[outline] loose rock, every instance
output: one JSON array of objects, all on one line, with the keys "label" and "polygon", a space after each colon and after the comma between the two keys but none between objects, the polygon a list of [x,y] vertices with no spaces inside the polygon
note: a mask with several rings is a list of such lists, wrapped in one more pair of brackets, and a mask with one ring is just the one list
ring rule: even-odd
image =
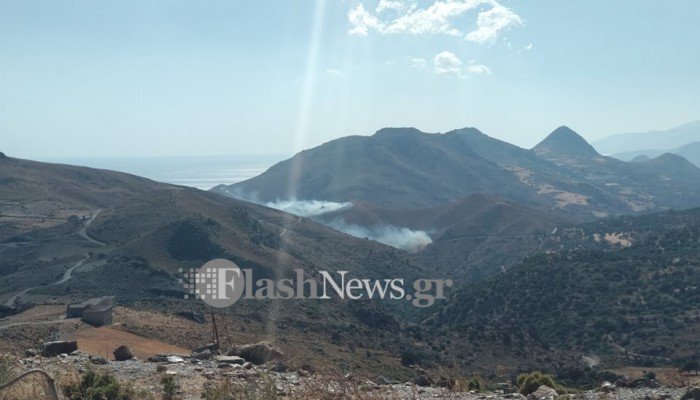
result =
[{"label": "loose rock", "polygon": [[127,346],[123,345],[115,349],[113,353],[116,361],[124,361],[129,360],[133,358],[133,355],[131,351]]},{"label": "loose rock", "polygon": [[57,356],[61,354],[65,354],[70,353],[78,349],[77,341],[53,341],[44,343],[42,349],[42,355],[46,357],[53,357]]},{"label": "loose rock", "polygon": [[549,400],[553,399],[558,396],[557,391],[552,388],[545,385],[541,385],[535,392],[529,394],[527,397],[528,400]]},{"label": "loose rock", "polygon": [[283,352],[277,347],[266,341],[262,341],[262,342],[240,346],[235,346],[228,351],[227,355],[232,356],[238,356],[243,358],[246,360],[258,365],[271,361],[281,359],[283,356]]}]

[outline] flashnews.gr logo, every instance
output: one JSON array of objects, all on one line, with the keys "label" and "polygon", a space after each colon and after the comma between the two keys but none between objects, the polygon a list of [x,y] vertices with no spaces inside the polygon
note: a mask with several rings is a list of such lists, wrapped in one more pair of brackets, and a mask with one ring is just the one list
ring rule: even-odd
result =
[{"label": "flashnews.gr logo", "polygon": [[445,299],[445,288],[452,287],[453,283],[451,279],[418,279],[413,282],[411,294],[404,287],[404,279],[400,278],[375,280],[354,278],[348,279],[348,271],[337,271],[335,277],[326,271],[320,271],[320,281],[305,276],[303,269],[294,269],[295,277],[276,280],[266,279],[254,280],[252,269],[241,270],[232,260],[216,259],[206,263],[198,269],[179,270],[182,277],[179,281],[188,293],[185,298],[192,296],[203,301],[212,307],[221,308],[229,307],[241,299],[331,299],[333,294],[342,299],[358,300],[363,298],[372,299],[406,300],[416,307],[431,307],[437,299]]},{"label": "flashnews.gr logo", "polygon": [[[245,285],[242,272],[238,266],[232,261],[223,259],[216,259],[208,262],[198,269],[189,269],[188,273],[181,269],[179,271],[184,278],[178,280],[188,292],[213,307],[222,308],[228,307],[234,304],[243,294]],[[185,298],[190,297],[187,294]]]}]

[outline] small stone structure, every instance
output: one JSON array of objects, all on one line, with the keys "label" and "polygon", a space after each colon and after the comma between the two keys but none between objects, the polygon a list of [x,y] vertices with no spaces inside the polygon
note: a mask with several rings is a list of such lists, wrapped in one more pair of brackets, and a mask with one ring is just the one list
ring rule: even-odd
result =
[{"label": "small stone structure", "polygon": [[114,304],[114,296],[108,296],[106,297],[94,298],[78,303],[71,304],[67,307],[66,314],[66,318],[81,318],[82,321],[95,326],[100,326],[111,325],[112,321]]}]

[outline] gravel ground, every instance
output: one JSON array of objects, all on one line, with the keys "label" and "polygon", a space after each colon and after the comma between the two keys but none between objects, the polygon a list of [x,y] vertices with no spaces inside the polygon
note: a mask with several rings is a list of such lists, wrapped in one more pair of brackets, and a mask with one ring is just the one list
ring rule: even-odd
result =
[{"label": "gravel ground", "polygon": [[[396,400],[432,399],[477,400],[526,400],[525,396],[515,393],[489,392],[485,393],[465,392],[452,392],[444,388],[417,386],[411,383],[401,383],[382,385],[349,375],[332,377],[321,373],[311,374],[305,371],[275,372],[272,364],[257,366],[250,364],[224,366],[214,360],[199,360],[185,359],[158,363],[134,359],[122,362],[108,361],[102,365],[94,364],[87,354],[76,352],[71,355],[63,355],[54,358],[28,357],[20,360],[26,369],[41,368],[58,377],[59,383],[78,375],[89,368],[110,371],[120,382],[127,382],[140,389],[144,389],[159,399],[162,392],[161,378],[170,375],[174,377],[179,387],[179,398],[183,400],[200,400],[205,385],[215,385],[227,381],[242,385],[250,385],[274,392],[275,397],[297,399],[312,398],[325,399],[346,398]],[[589,391],[571,395],[558,396],[557,400],[679,400],[689,389],[660,387],[662,388],[616,388],[613,392]]]}]

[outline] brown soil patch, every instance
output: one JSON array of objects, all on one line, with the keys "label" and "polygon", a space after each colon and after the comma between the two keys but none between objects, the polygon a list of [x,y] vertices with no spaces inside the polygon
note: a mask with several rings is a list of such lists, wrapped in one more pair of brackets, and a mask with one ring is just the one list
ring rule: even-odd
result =
[{"label": "brown soil patch", "polygon": [[142,359],[146,359],[157,354],[173,354],[188,355],[190,351],[181,347],[169,344],[153,339],[149,339],[127,332],[106,327],[84,329],[75,333],[78,341],[78,348],[82,351],[94,355],[99,355],[108,359],[113,359],[113,352],[118,346],[125,345],[131,350],[135,357]]}]

